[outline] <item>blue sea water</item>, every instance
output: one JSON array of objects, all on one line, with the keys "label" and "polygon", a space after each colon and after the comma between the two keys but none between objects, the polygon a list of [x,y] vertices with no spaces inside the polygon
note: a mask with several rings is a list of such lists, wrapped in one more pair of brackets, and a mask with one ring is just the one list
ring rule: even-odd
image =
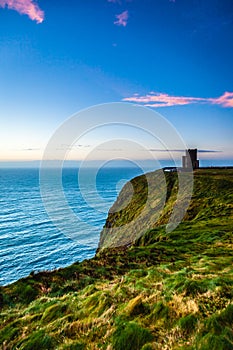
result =
[{"label": "blue sea water", "polygon": [[[63,169],[63,186],[65,195],[69,205],[73,212],[90,225],[89,231],[83,234],[81,226],[77,228],[77,240],[71,239],[57,228],[46,212],[41,197],[39,179],[39,169],[29,169],[25,168],[13,169],[0,169],[0,281],[0,285],[6,285],[28,275],[32,271],[50,270],[67,266],[76,261],[81,261],[94,256],[98,244],[100,232],[105,222],[109,208],[114,202],[120,189],[126,181],[142,173],[140,168],[131,167],[126,168],[102,168],[96,176],[96,192],[91,187],[89,181],[94,170],[90,168],[83,170],[86,183],[82,184],[82,191],[80,191],[77,174],[79,170],[72,168]],[[100,210],[96,210],[96,206],[101,206]],[[61,218],[65,222],[66,218]]]}]

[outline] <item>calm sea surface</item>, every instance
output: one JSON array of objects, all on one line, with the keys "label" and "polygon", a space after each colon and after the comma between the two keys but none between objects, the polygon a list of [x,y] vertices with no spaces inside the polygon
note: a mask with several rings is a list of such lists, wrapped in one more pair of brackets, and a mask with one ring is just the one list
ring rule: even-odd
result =
[{"label": "calm sea surface", "polygon": [[[139,168],[102,168],[96,177],[96,192],[91,187],[89,182],[94,169],[85,169],[83,177],[87,184],[82,183],[82,192],[78,183],[78,169],[63,169],[63,186],[66,198],[72,211],[85,222],[91,225],[90,229],[83,234],[81,225],[77,229],[77,240],[72,240],[57,228],[49,217],[43,205],[40,193],[39,178],[39,169],[24,169],[0,169],[0,281],[0,285],[4,285],[26,276],[32,271],[50,270],[69,265],[74,262],[83,260],[94,256],[98,244],[100,232],[104,224],[109,209],[116,199],[118,192],[125,182],[142,172]],[[101,206],[100,210],[95,209]],[[65,222],[65,217],[61,219]],[[101,204],[99,198],[102,198]]]}]

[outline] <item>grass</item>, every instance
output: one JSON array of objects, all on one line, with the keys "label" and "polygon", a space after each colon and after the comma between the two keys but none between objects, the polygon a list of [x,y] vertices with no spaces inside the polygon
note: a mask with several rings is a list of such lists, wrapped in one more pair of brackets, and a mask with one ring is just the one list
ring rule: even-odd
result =
[{"label": "grass", "polygon": [[[190,207],[183,222],[172,233],[167,233],[165,227],[168,213],[175,196],[176,174],[168,174],[168,181],[170,185],[167,203],[161,225],[156,225],[135,241],[131,246],[100,250],[94,258],[56,271],[33,274],[8,286],[0,288],[0,350],[23,349],[101,349],[112,350],[116,349],[149,350],[153,349],[220,350],[233,349],[233,269],[232,230],[233,225],[232,210],[232,185],[233,171],[222,170],[216,171],[200,170],[195,173],[194,192]],[[136,189],[138,180],[140,186],[136,198],[138,213],[144,204],[143,194],[146,189],[144,178],[138,178],[133,182]],[[121,211],[119,218],[120,223],[130,219],[127,210],[133,210],[133,204],[129,203],[127,208]],[[116,220],[117,228],[124,230]],[[105,238],[103,230],[101,237],[103,243]],[[107,222],[111,219],[113,214],[109,214]],[[124,203],[125,193],[120,201]]]},{"label": "grass", "polygon": [[114,333],[113,332],[112,342],[112,346],[114,350],[132,350],[130,349],[140,350],[144,344],[145,345],[148,342],[153,340],[153,337],[151,333],[148,329],[142,328],[141,326],[134,322],[121,322],[117,327]]}]

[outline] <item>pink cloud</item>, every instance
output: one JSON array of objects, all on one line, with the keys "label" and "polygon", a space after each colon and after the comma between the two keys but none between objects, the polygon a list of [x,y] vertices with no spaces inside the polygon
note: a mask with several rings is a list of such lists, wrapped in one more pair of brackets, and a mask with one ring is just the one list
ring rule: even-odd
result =
[{"label": "pink cloud", "polygon": [[44,19],[44,13],[39,7],[33,0],[0,0],[0,7],[4,8],[5,7],[9,7],[7,8],[15,10],[19,13],[28,15],[31,20],[35,20],[38,23],[42,23]]},{"label": "pink cloud", "polygon": [[141,103],[146,106],[153,107],[167,107],[180,105],[199,104],[210,104],[219,105],[223,107],[228,107],[233,108],[233,92],[226,92],[221,96],[217,98],[204,98],[194,97],[174,96],[163,93],[158,93],[152,92],[144,96],[140,96],[136,93],[134,96],[122,99],[125,101],[132,102]]},{"label": "pink cloud", "polygon": [[223,95],[217,98],[215,98],[209,99],[210,102],[214,104],[220,105],[224,107],[228,107],[233,108],[233,92],[225,92]]},{"label": "pink cloud", "polygon": [[125,27],[127,24],[129,16],[128,11],[123,11],[125,12],[120,13],[122,14],[116,15],[117,20],[113,23],[116,25],[123,26]]}]

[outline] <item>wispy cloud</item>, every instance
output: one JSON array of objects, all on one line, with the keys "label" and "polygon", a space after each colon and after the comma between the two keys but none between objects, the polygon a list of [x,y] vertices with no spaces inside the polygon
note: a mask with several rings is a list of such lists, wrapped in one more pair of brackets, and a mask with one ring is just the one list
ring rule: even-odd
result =
[{"label": "wispy cloud", "polygon": [[[176,152],[180,153],[185,152],[185,149],[149,149],[149,151],[154,152]],[[201,153],[220,153],[223,151],[215,150],[205,150],[201,149],[199,150],[198,148],[198,152]]]},{"label": "wispy cloud", "polygon": [[127,10],[118,15],[116,15],[117,20],[114,23],[114,24],[120,26],[124,26],[125,28],[126,24],[127,26],[129,15]]},{"label": "wispy cloud", "polygon": [[9,7],[7,8],[15,10],[19,13],[28,15],[31,20],[35,20],[38,23],[42,23],[44,19],[44,13],[39,7],[33,0],[0,0],[0,7],[4,8],[5,7]]},{"label": "wispy cloud", "polygon": [[219,105],[223,107],[233,108],[233,92],[226,92],[221,96],[217,98],[206,98],[194,97],[176,96],[170,95],[163,93],[152,92],[148,94],[143,96],[136,94],[134,96],[122,99],[125,101],[140,103],[146,106],[153,107],[165,107],[186,105],[195,104],[206,104]]},{"label": "wispy cloud", "polygon": [[55,149],[58,150],[64,150],[69,151],[84,149],[92,147],[91,145],[87,144],[77,144],[73,145],[65,144],[61,144],[59,148]]},{"label": "wispy cloud", "polygon": [[233,92],[225,92],[223,95],[217,98],[210,98],[209,101],[210,102],[214,104],[220,105],[224,107],[228,107],[233,108]]}]

